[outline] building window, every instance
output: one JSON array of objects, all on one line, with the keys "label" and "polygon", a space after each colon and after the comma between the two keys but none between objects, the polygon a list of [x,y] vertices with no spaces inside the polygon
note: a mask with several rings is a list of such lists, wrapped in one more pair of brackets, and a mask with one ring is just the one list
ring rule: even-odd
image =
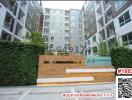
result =
[{"label": "building window", "polygon": [[121,8],[126,2],[126,0],[116,0],[115,5],[117,10]]},{"label": "building window", "polygon": [[96,42],[96,35],[92,38],[93,42]]},{"label": "building window", "polygon": [[45,42],[48,42],[48,37],[44,37]]},{"label": "building window", "polygon": [[46,22],[44,23],[45,27],[49,27],[49,22]]},{"label": "building window", "polygon": [[45,9],[45,13],[48,14],[50,14],[50,9]]},{"label": "building window", "polygon": [[54,40],[54,37],[52,35],[51,40]]},{"label": "building window", "polygon": [[65,11],[65,16],[69,16],[70,15],[70,11]]},{"label": "building window", "polygon": [[45,30],[45,35],[48,35],[49,33],[49,29],[45,29],[44,32]]},{"label": "building window", "polygon": [[86,47],[87,43],[85,42],[85,49],[87,46]]},{"label": "building window", "polygon": [[52,44],[50,44],[50,48],[53,48],[54,45]]},{"label": "building window", "polygon": [[92,50],[93,48],[93,53],[96,54],[97,52],[97,47],[93,47]]},{"label": "building window", "polygon": [[122,35],[122,40],[124,45],[128,45],[132,44],[132,32],[127,34],[123,36]]},{"label": "building window", "polygon": [[88,55],[91,54],[91,50],[89,48],[88,53]]},{"label": "building window", "polygon": [[130,15],[128,10],[126,13],[125,13],[120,17],[119,18],[119,22],[120,26],[122,26],[127,23],[131,21]]},{"label": "building window", "polygon": [[5,32],[6,31],[2,31],[2,33],[0,39],[5,40],[6,40],[10,41],[11,39],[11,35],[10,34]]},{"label": "building window", "polygon": [[90,45],[90,40],[88,40],[87,44]]},{"label": "building window", "polygon": [[50,16],[48,15],[45,16],[45,21],[49,21],[50,20]]},{"label": "building window", "polygon": [[111,49],[116,47],[117,45],[117,43],[116,38],[111,38],[113,39],[109,39],[108,42],[109,50],[111,50]]}]

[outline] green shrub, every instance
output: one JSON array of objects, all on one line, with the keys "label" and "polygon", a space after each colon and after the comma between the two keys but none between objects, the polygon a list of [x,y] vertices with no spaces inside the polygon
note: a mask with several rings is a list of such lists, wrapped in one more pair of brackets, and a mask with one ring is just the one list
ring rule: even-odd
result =
[{"label": "green shrub", "polygon": [[18,42],[14,42],[0,41],[0,86],[6,86],[27,85],[31,85],[36,84],[37,75],[38,65],[38,57],[39,55],[44,53],[44,47],[35,45],[36,44],[25,44]]},{"label": "green shrub", "polygon": [[124,47],[120,48],[112,49],[111,52],[112,62],[113,66],[117,69],[118,68],[132,68],[132,50],[127,48],[122,48]]},{"label": "green shrub", "polygon": [[110,55],[109,52],[108,47],[106,43],[107,42],[100,42],[102,43],[98,44],[98,53],[97,54],[101,56],[109,56]]}]

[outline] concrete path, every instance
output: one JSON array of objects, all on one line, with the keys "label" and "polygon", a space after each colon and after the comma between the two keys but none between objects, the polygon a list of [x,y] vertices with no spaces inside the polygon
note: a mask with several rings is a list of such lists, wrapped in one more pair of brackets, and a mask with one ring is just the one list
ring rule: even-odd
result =
[{"label": "concrete path", "polygon": [[[85,85],[69,86],[57,86],[43,87],[31,86],[15,87],[0,87],[0,100],[115,100],[115,84],[113,83],[114,84],[110,83],[112,84],[97,84]],[[68,97],[63,97],[62,94],[65,93],[110,93],[114,95],[111,97],[70,97],[72,98]]]}]

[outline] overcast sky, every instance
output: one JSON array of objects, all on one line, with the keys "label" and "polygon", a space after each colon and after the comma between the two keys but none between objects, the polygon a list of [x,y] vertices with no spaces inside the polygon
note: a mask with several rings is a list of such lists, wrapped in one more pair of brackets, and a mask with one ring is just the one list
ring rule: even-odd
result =
[{"label": "overcast sky", "polygon": [[62,9],[66,10],[73,9],[81,9],[85,1],[42,1],[44,9],[45,8],[51,8]]}]

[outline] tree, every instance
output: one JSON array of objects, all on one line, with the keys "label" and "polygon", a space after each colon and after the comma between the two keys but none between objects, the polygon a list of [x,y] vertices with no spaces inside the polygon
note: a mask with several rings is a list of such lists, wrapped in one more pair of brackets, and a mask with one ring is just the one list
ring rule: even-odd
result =
[{"label": "tree", "polygon": [[31,43],[36,44],[42,46],[44,46],[44,42],[42,41],[44,41],[42,37],[42,33],[40,32],[31,32],[31,34],[30,39]]},{"label": "tree", "polygon": [[98,54],[104,56],[109,55],[109,51],[108,47],[105,42],[103,42],[99,44],[98,49]]}]

